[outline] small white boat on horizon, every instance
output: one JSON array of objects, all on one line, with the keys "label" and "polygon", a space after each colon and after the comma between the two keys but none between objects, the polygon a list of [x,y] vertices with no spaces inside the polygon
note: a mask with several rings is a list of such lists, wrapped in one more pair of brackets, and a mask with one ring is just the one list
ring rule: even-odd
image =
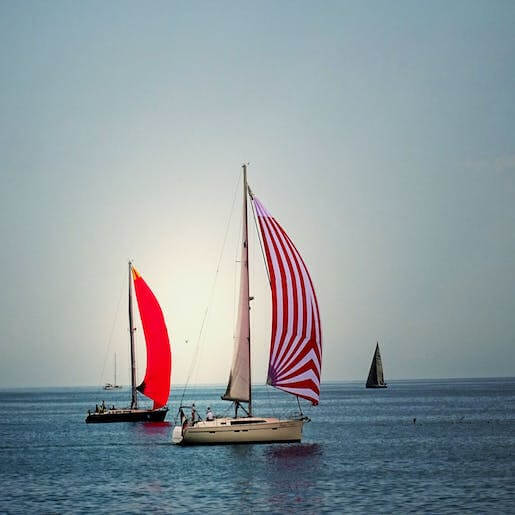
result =
[{"label": "small white boat on horizon", "polygon": [[103,389],[108,391],[113,390],[121,389],[122,387],[123,386],[117,384],[117,356],[115,352],[114,359],[114,383],[110,383],[108,382],[104,385]]}]

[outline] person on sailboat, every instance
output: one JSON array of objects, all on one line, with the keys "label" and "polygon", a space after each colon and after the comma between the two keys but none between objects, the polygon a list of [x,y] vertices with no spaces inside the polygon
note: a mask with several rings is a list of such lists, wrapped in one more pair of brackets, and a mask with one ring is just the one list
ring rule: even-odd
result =
[{"label": "person on sailboat", "polygon": [[206,420],[209,421],[213,421],[215,417],[214,416],[213,412],[212,412],[210,407],[207,408],[206,416]]},{"label": "person on sailboat", "polygon": [[191,413],[191,422],[193,426],[195,424],[196,416],[196,408],[194,403],[192,404]]},{"label": "person on sailboat", "polygon": [[179,413],[181,424],[181,434],[183,434],[185,429],[188,427],[189,422],[187,417],[182,408],[181,406],[179,409]]}]

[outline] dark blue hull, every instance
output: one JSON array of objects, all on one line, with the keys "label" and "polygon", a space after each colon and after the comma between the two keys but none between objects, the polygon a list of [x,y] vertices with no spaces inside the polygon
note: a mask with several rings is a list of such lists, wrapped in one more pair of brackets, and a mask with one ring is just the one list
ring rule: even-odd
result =
[{"label": "dark blue hull", "polygon": [[101,423],[124,422],[163,422],[168,411],[167,407],[156,410],[134,409],[123,409],[107,410],[102,413],[89,413],[85,420],[88,423]]}]

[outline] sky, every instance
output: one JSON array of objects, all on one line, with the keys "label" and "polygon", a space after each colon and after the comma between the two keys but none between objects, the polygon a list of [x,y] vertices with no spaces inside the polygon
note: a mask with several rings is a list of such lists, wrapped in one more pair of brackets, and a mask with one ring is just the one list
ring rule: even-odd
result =
[{"label": "sky", "polygon": [[[2,291],[0,298],[0,387],[99,385],[113,379],[113,359],[118,354],[118,381],[128,384],[127,260],[131,260],[153,290],[163,309],[172,345],[172,385],[226,382],[231,360],[236,291],[237,242],[241,224],[241,163],[249,162],[249,182],[255,193],[290,235],[308,265],[318,296],[323,333],[322,381],[366,380],[376,341],[380,342],[386,379],[514,376],[515,360],[515,4],[511,1],[284,1],[238,2],[158,1],[16,2],[0,0],[0,219]],[[254,383],[266,381],[271,309],[263,262],[254,235],[250,241]],[[138,336],[138,377],[144,376],[144,344]]]}]

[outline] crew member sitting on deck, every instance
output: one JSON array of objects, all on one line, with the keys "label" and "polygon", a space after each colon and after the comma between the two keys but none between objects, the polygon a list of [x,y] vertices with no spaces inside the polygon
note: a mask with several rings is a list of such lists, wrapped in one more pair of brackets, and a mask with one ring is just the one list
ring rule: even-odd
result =
[{"label": "crew member sitting on deck", "polygon": [[214,419],[214,414],[212,412],[210,407],[207,408],[206,416],[206,420],[209,421],[213,421]]}]

